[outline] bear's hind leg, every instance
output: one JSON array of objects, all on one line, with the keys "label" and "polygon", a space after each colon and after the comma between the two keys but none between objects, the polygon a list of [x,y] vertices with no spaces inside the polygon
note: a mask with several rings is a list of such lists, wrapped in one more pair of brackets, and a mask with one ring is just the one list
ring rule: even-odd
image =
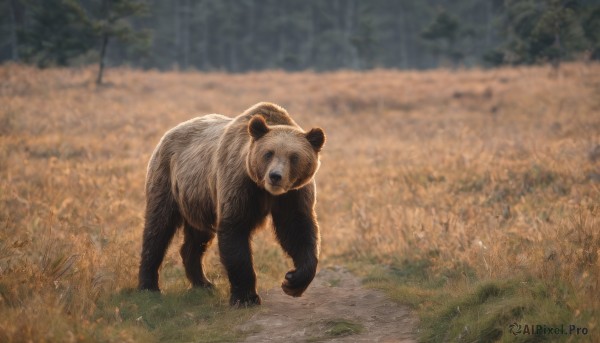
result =
[{"label": "bear's hind leg", "polygon": [[184,243],[181,248],[180,253],[185,267],[186,275],[193,287],[198,287],[211,288],[215,286],[206,278],[203,270],[202,257],[215,236],[215,232],[200,230],[193,227],[186,222],[184,225]]},{"label": "bear's hind leg", "polygon": [[144,290],[159,291],[158,279],[159,279],[158,271],[168,247],[177,229],[181,224],[182,220],[177,205],[166,188],[164,192],[157,194],[149,194],[147,202],[140,268],[139,271],[139,289]]}]

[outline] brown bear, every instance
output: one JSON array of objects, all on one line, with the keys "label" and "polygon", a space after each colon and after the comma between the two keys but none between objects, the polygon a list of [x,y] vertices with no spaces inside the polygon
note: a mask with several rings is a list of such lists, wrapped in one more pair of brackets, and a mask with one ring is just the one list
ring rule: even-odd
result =
[{"label": "brown bear", "polygon": [[183,225],[184,241],[180,251],[187,277],[194,287],[213,287],[203,272],[202,257],[214,237],[218,235],[218,245],[221,261],[226,268],[231,288],[230,304],[244,306],[257,304],[261,302],[256,290],[256,279],[250,246],[250,238],[254,230],[262,225],[270,214],[277,239],[286,253],[292,258],[295,268],[287,273],[281,287],[286,294],[297,297],[302,295],[315,276],[319,252],[319,230],[315,211],[316,191],[314,176],[320,164],[319,153],[325,141],[324,131],[318,127],[305,132],[294,122],[285,109],[275,104],[263,102],[255,105],[234,118],[213,114],[183,122],[165,134],[154,151],[147,168],[145,223],[139,275],[139,289],[159,291],[158,271],[170,242],[178,227]]}]

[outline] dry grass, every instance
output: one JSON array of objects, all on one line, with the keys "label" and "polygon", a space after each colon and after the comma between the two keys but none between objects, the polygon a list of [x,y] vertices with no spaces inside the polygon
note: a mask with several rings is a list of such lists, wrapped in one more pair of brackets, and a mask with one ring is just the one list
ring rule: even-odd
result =
[{"label": "dry grass", "polygon": [[[151,337],[152,328],[124,324],[114,299],[135,286],[143,218],[145,166],[154,147],[165,130],[194,116],[213,112],[234,115],[258,101],[274,101],[286,107],[303,127],[322,126],[329,135],[318,177],[322,251],[325,263],[347,258],[365,258],[383,264],[427,258],[436,273],[467,268],[479,279],[498,280],[521,275],[532,277],[556,291],[547,297],[564,301],[575,318],[584,318],[591,331],[598,331],[600,277],[600,65],[571,64],[554,73],[547,67],[460,71],[403,72],[378,70],[366,73],[340,72],[323,74],[267,72],[238,75],[120,70],[108,70],[109,85],[99,88],[92,85],[94,70],[41,70],[15,65],[0,66],[0,273],[0,341],[125,340],[140,341]],[[277,285],[289,265],[266,230],[255,238],[260,287],[267,288]],[[187,286],[177,252],[180,236],[166,258],[161,281],[166,293],[183,292]],[[221,289],[212,304],[214,311],[224,311],[226,282],[213,246],[208,263],[211,276]],[[198,321],[209,325],[212,319]]]}]

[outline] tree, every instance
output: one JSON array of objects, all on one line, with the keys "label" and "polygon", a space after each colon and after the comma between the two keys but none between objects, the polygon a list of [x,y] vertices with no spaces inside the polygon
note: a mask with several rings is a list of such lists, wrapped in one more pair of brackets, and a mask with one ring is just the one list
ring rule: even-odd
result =
[{"label": "tree", "polygon": [[2,8],[2,10],[7,11],[10,17],[10,28],[9,32],[10,40],[10,51],[11,49],[10,57],[15,61],[19,61],[19,40],[18,33],[21,27],[23,21],[23,17],[24,7],[20,0],[8,0],[6,6],[9,8]]},{"label": "tree", "polygon": [[148,33],[135,31],[125,19],[148,12],[145,2],[134,0],[98,0],[88,1],[66,0],[33,0],[26,3],[30,13],[31,23],[20,32],[21,50],[24,60],[36,64],[41,67],[53,65],[67,66],[76,57],[95,49],[99,49],[99,69],[96,83],[101,84],[105,63],[106,52],[110,40],[115,38],[130,45],[148,42]]},{"label": "tree", "polygon": [[558,66],[560,61],[571,57],[576,52],[582,51],[586,45],[585,35],[575,9],[579,6],[579,1],[575,0],[505,0],[506,14],[501,22],[504,28],[504,44],[496,51],[502,51],[503,62],[514,64],[549,61]]},{"label": "tree", "polygon": [[592,59],[596,60],[600,60],[600,5],[596,5],[596,7],[591,10],[586,12],[585,18],[582,25],[586,38],[589,43],[589,49]]},{"label": "tree", "polygon": [[374,48],[376,44],[374,25],[374,19],[372,15],[370,6],[365,8],[361,8],[361,11],[358,16],[356,33],[351,38],[351,42],[356,49],[360,60],[360,64],[359,68],[366,69],[373,67],[374,53]]},{"label": "tree", "polygon": [[547,3],[544,11],[535,25],[531,33],[531,41],[529,54],[536,60],[546,60],[551,62],[556,67],[559,65],[560,61],[571,56],[575,52],[583,50],[585,45],[584,34],[580,23],[575,15],[574,9],[576,5],[576,1],[552,0]]},{"label": "tree", "polygon": [[100,16],[96,18],[93,23],[94,30],[100,39],[100,47],[99,68],[96,83],[101,85],[105,64],[105,58],[108,45],[110,40],[114,38],[125,42],[134,43],[141,41],[148,41],[149,35],[145,32],[136,32],[125,19],[133,16],[147,14],[148,8],[145,2],[133,0],[100,0],[99,9],[96,13]]},{"label": "tree", "polygon": [[458,40],[464,33],[457,18],[445,11],[441,11],[430,25],[425,28],[421,33],[421,37],[426,40],[430,41],[435,44],[430,47],[434,52],[450,59],[455,65],[465,56],[461,50],[457,45]]},{"label": "tree", "polygon": [[71,59],[90,50],[93,46],[95,34],[90,22],[80,4],[74,0],[42,0],[38,2],[32,2],[30,6],[32,25],[20,32],[21,39],[24,43],[22,51],[25,61],[35,63],[42,68],[54,64],[62,66],[66,66]]}]

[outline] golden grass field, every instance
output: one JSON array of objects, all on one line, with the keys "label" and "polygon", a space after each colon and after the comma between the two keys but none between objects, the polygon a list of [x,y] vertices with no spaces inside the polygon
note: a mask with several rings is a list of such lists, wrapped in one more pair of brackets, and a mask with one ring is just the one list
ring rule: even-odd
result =
[{"label": "golden grass field", "polygon": [[[149,157],[164,132],[180,122],[209,112],[234,116],[258,101],[272,101],[284,106],[304,129],[320,125],[328,135],[317,180],[319,194],[317,207],[322,235],[322,265],[354,263],[355,271],[368,274],[371,266],[382,266],[385,273],[426,260],[428,278],[442,278],[443,290],[450,298],[474,291],[481,282],[515,280],[522,310],[503,320],[531,320],[587,326],[591,337],[600,335],[600,64],[565,64],[557,72],[549,67],[528,67],[487,70],[388,71],[312,73],[261,72],[234,75],[222,73],[167,72],[109,69],[104,87],[93,85],[95,69],[39,69],[17,65],[0,65],[0,341],[103,341],[234,340],[235,334],[221,336],[252,311],[231,311],[227,305],[227,281],[213,244],[206,264],[210,276],[218,285],[218,294],[190,293],[178,252],[182,237],[178,233],[161,270],[161,284],[170,307],[152,320],[135,313],[145,306],[159,306],[156,299],[135,292],[143,222],[145,170]],[[278,286],[290,264],[266,229],[254,238],[259,288],[266,289]],[[411,304],[420,313],[438,307],[434,289],[416,284],[408,291],[386,285],[391,296]],[[182,315],[178,311],[191,303],[205,311]],[[159,316],[182,318],[163,325]],[[199,327],[207,336],[194,336]]]}]

